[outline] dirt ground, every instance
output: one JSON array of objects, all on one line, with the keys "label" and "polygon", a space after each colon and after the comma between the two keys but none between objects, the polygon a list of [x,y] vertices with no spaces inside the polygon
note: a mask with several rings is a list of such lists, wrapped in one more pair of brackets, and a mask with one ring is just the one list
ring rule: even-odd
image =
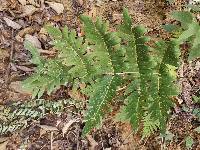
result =
[{"label": "dirt ground", "polygon": [[[161,28],[161,25],[172,21],[169,15],[171,11],[183,9],[182,5],[187,2],[183,0],[177,0],[174,4],[170,4],[163,0],[54,0],[0,0],[0,107],[0,111],[4,107],[14,102],[27,102],[31,97],[31,93],[23,90],[20,83],[34,72],[34,67],[30,62],[30,53],[24,48],[23,43],[25,39],[34,40],[41,51],[39,52],[45,57],[50,57],[56,53],[49,43],[50,39],[44,30],[44,25],[49,23],[61,27],[66,25],[70,28],[76,29],[77,33],[81,33],[81,24],[79,18],[79,14],[84,14],[95,18],[100,16],[104,19],[109,21],[112,27],[117,26],[121,21],[123,8],[126,7],[131,15],[135,24],[142,24],[148,28],[148,33],[153,39],[168,38],[170,35]],[[58,115],[50,114],[39,120],[30,120],[25,127],[12,133],[8,133],[0,136],[0,149],[17,150],[22,150],[26,149],[33,150],[41,150],[56,149],[64,150],[68,149],[87,150],[85,149],[98,150],[102,149],[109,150],[142,150],[157,150],[165,148],[171,150],[182,150],[186,149],[184,139],[189,135],[194,138],[193,150],[200,150],[200,135],[195,132],[190,132],[193,128],[200,126],[199,122],[192,118],[185,112],[182,111],[182,106],[177,106],[173,113],[168,125],[168,130],[176,137],[171,141],[164,143],[157,133],[146,139],[141,139],[141,136],[132,132],[131,126],[127,123],[123,123],[114,121],[114,114],[108,115],[100,129],[94,130],[91,134],[84,138],[81,137],[81,131],[84,125],[82,121],[85,107],[86,98],[79,93],[79,91],[75,92],[69,87],[63,86],[51,95],[44,95],[43,98],[50,101],[55,101],[59,99],[78,99],[84,102],[79,105],[76,102],[72,103],[66,103],[62,113]],[[184,89],[180,98],[184,100],[184,96],[193,95],[200,96],[196,93],[200,86],[200,69],[196,69],[197,65],[200,61],[195,61],[192,65],[184,64],[182,73],[184,78],[180,79],[181,84],[184,80]],[[56,2],[60,4],[56,7],[50,7],[51,2]],[[63,128],[69,125],[66,131],[63,135]],[[119,108],[115,108],[117,112]]]}]

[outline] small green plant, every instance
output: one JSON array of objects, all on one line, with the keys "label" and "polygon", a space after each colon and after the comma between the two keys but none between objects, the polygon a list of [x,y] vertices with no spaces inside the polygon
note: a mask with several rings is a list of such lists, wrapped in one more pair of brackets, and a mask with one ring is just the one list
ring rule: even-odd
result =
[{"label": "small green plant", "polygon": [[[52,59],[45,59],[41,57],[36,49],[27,41],[24,46],[32,53],[32,61],[37,67],[34,75],[29,78],[24,82],[24,86],[33,92],[33,97],[41,97],[45,91],[49,94],[56,88],[69,82],[76,86],[80,83],[85,83],[87,86],[84,91],[89,97],[88,111],[85,117],[86,122],[83,131],[83,135],[87,134],[101,123],[103,118],[110,110],[110,102],[119,96],[117,92],[122,86],[126,86],[124,105],[121,111],[121,116],[131,122],[133,129],[137,130],[143,124],[143,136],[148,136],[159,128],[161,132],[165,133],[166,124],[169,114],[168,112],[173,105],[171,98],[180,92],[176,84],[176,70],[179,65],[179,58],[180,54],[179,45],[186,41],[193,41],[192,51],[190,53],[190,58],[193,58],[196,49],[199,45],[198,40],[197,28],[197,23],[190,18],[190,14],[185,20],[180,16],[175,14],[177,20],[181,22],[185,31],[176,39],[167,40],[163,40],[156,42],[154,47],[148,46],[149,37],[145,36],[146,32],[145,28],[141,26],[135,26],[126,9],[124,9],[123,16],[123,22],[116,32],[110,32],[108,23],[98,19],[94,22],[88,16],[80,16],[84,26],[85,37],[77,37],[75,30],[69,31],[66,27],[61,30],[51,26],[46,27],[47,31],[53,39],[52,43],[58,51],[58,55]],[[187,35],[188,31],[190,36]]]},{"label": "small green plant", "polygon": [[187,136],[185,140],[187,150],[188,149],[192,149],[192,145],[194,144],[194,140],[191,138],[193,137]]},{"label": "small green plant", "polygon": [[53,101],[41,99],[36,99],[32,101],[18,102],[13,103],[6,106],[2,106],[2,108],[0,111],[0,135],[11,133],[22,128],[24,128],[28,126],[28,124],[27,122],[31,120],[38,120],[42,118],[47,114],[51,114],[60,115],[64,110],[66,105],[67,106],[69,104],[74,104],[78,103],[70,99],[64,100]]},{"label": "small green plant", "polygon": [[197,20],[191,15],[193,14],[187,11],[175,11],[172,13],[172,17],[181,23],[180,26],[176,25],[169,24],[164,26],[164,27],[167,31],[174,32],[179,32],[179,35],[177,39],[176,40],[179,44],[180,45],[186,43],[189,45],[189,55],[188,60],[191,61],[198,57],[200,57],[200,49],[199,51],[200,45],[200,26]]}]

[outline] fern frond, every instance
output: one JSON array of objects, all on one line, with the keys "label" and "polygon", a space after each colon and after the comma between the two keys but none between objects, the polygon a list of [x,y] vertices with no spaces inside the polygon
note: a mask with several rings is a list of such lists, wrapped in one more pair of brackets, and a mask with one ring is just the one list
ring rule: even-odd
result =
[{"label": "fern frond", "polygon": [[[132,92],[128,98],[128,103],[126,107],[125,108],[127,112],[127,116],[136,130],[139,126],[139,123],[143,117],[144,115],[145,108],[148,104],[146,102],[149,96],[148,94],[151,87],[151,82],[153,79],[153,68],[155,67],[151,60],[150,54],[149,56],[150,51],[149,47],[145,44],[148,40],[148,38],[143,34],[147,31],[142,26],[138,26],[134,27],[130,21],[131,19],[126,10],[125,9],[123,14],[124,18],[124,24],[120,27],[121,31],[121,35],[126,35],[122,37],[124,41],[129,42],[126,46],[126,54],[125,54],[127,59],[126,61],[131,65],[136,63],[136,65],[131,66],[129,69],[132,71],[138,71],[139,75],[136,79],[136,81],[140,81],[134,86],[131,86],[135,84],[135,81],[133,81],[127,90]],[[130,38],[125,38],[128,37]]]}]

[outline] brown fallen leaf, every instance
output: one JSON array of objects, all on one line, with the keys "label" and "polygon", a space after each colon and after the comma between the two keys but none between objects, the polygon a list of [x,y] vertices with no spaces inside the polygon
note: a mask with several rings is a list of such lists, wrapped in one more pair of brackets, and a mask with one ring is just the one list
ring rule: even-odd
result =
[{"label": "brown fallen leaf", "polygon": [[0,6],[0,11],[6,10],[8,8],[8,4],[7,0],[0,0],[1,5]]},{"label": "brown fallen leaf", "polygon": [[29,35],[31,34],[26,34],[25,37],[25,41],[28,41],[32,43],[34,47],[35,46],[37,48],[41,49],[41,44],[37,37],[35,36]]},{"label": "brown fallen leaf", "polygon": [[40,5],[38,1],[34,0],[28,0],[29,3],[34,6],[39,7],[40,7]]},{"label": "brown fallen leaf", "polygon": [[18,42],[23,42],[24,40],[24,36],[27,34],[31,34],[35,32],[33,31],[35,31],[33,27],[28,27],[26,28],[25,28],[18,32],[16,36],[15,37]]},{"label": "brown fallen leaf", "polygon": [[57,16],[53,16],[49,19],[56,22],[62,21],[62,15],[55,15]]},{"label": "brown fallen leaf", "polygon": [[9,138],[7,137],[1,137],[0,139],[0,143],[7,141]]},{"label": "brown fallen leaf", "polygon": [[47,2],[49,1],[45,2],[46,3],[50,6],[48,7],[50,7],[58,13],[56,14],[59,14],[63,13],[64,9],[64,5],[60,3],[52,2]]},{"label": "brown fallen leaf", "polygon": [[14,29],[20,29],[22,26],[19,24],[6,17],[3,18],[6,23],[6,24]]},{"label": "brown fallen leaf", "polygon": [[15,65],[17,69],[21,70],[25,72],[31,72],[35,70],[30,68],[29,68],[25,66],[21,66]]},{"label": "brown fallen leaf", "polygon": [[6,149],[8,142],[9,141],[4,141],[6,142],[0,143],[0,150],[6,150],[7,148]]},{"label": "brown fallen leaf", "polygon": [[39,52],[43,54],[53,55],[57,53],[54,51],[48,50],[38,49]]},{"label": "brown fallen leaf", "polygon": [[11,89],[18,93],[22,93],[26,95],[27,93],[27,95],[31,95],[31,93],[27,91],[22,88],[22,82],[20,81],[14,81],[16,82],[11,82],[9,86]]},{"label": "brown fallen leaf", "polygon": [[31,34],[34,33],[35,29],[31,26],[29,27],[27,27],[23,29],[20,31],[19,31],[18,35],[19,33],[19,36],[23,37],[27,34]]},{"label": "brown fallen leaf", "polygon": [[33,14],[35,12],[39,10],[39,9],[35,7],[32,5],[27,5],[23,6],[23,15],[22,13],[21,17],[29,16]]}]

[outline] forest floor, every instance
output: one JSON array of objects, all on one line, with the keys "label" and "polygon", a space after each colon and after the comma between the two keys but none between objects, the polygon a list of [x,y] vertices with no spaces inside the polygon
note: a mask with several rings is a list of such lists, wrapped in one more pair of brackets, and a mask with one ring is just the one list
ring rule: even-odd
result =
[{"label": "forest floor", "polygon": [[[50,38],[44,29],[44,25],[50,24],[62,27],[66,25],[70,28],[76,29],[77,33],[81,35],[82,27],[78,15],[83,14],[95,18],[99,16],[108,21],[114,27],[120,24],[122,16],[122,11],[124,7],[128,8],[135,24],[141,24],[148,28],[148,34],[154,39],[166,39],[171,36],[162,29],[161,25],[172,22],[169,15],[171,11],[183,9],[184,0],[179,0],[172,4],[169,4],[162,0],[85,0],[8,0],[0,0],[0,111],[4,109],[7,105],[18,102],[23,103],[31,100],[31,93],[23,90],[20,83],[34,72],[34,67],[30,62],[31,57],[28,51],[25,49],[23,44],[24,40],[30,40],[34,42],[40,50],[41,55],[48,58],[56,54],[56,50],[49,44]],[[39,120],[29,120],[23,128],[14,132],[1,135],[2,130],[0,126],[0,150],[6,149],[13,150],[25,149],[34,150],[62,149],[61,150],[71,149],[82,150],[87,149],[96,150],[100,149],[111,150],[117,149],[124,150],[157,150],[165,148],[171,150],[181,150],[188,149],[185,140],[189,135],[193,140],[192,149],[200,150],[200,135],[192,129],[194,129],[199,126],[199,122],[194,119],[181,109],[185,103],[185,96],[190,100],[193,95],[200,96],[196,94],[200,86],[200,68],[199,70],[200,61],[195,61],[192,65],[184,64],[180,70],[183,77],[180,81],[183,87],[182,95],[177,101],[177,105],[168,124],[168,136],[169,140],[165,143],[157,132],[148,138],[142,139],[140,135],[133,133],[130,124],[115,121],[114,116],[119,110],[117,103],[121,102],[116,101],[113,113],[107,116],[100,128],[95,130],[89,135],[84,138],[80,137],[83,126],[82,120],[85,109],[86,97],[78,91],[74,91],[69,87],[62,86],[60,89],[50,95],[45,95],[41,98],[51,101],[57,101],[63,99],[77,99],[78,103],[73,101],[65,104],[63,111],[58,115],[50,113]]]}]

